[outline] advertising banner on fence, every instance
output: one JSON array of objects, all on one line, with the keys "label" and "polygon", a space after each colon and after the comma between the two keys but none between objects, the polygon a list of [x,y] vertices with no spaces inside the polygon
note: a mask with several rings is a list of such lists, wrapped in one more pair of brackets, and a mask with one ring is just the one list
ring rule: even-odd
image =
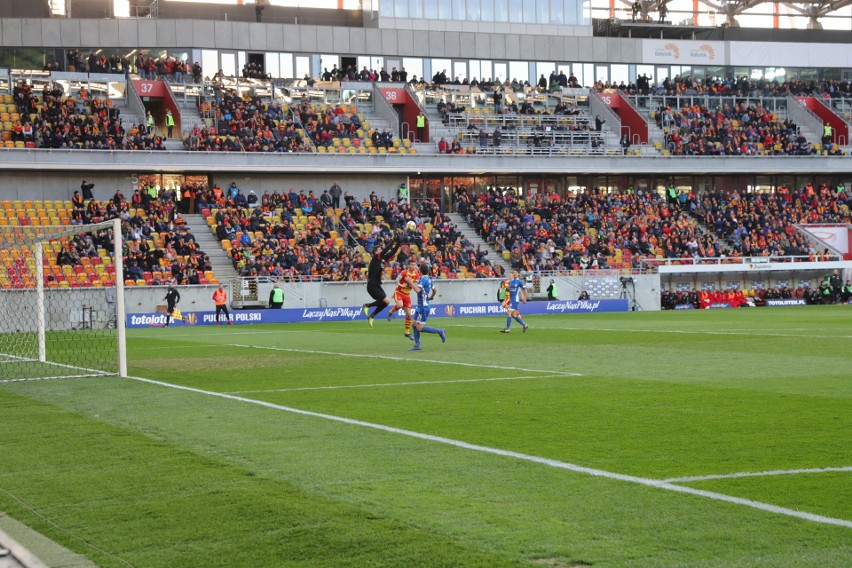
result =
[{"label": "advertising banner on fence", "polygon": [[[361,306],[352,307],[300,308],[293,309],[231,310],[231,321],[236,324],[285,323],[332,321],[348,321],[366,318]],[[577,300],[534,302],[522,305],[521,312],[525,315],[550,314],[572,314],[628,311],[628,299],[604,299],[602,300]],[[498,303],[485,304],[435,304],[430,307],[430,317],[505,316],[505,312]],[[145,313],[127,314],[127,327],[132,328],[164,326],[166,320],[166,313]],[[171,326],[215,325],[215,311],[188,312],[183,311],[183,322],[171,322]]]},{"label": "advertising banner on fence", "polygon": [[767,299],[765,306],[802,306],[806,305],[805,299],[801,298],[789,298],[785,299]]}]

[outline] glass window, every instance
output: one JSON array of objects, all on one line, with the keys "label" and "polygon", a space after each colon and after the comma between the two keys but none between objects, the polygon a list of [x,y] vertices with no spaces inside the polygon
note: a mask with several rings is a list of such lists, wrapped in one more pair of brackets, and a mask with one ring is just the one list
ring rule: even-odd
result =
[{"label": "glass window", "polygon": [[463,61],[454,61],[453,63],[452,80],[458,79],[461,83],[468,77],[467,64]]},{"label": "glass window", "polygon": [[594,82],[594,64],[583,64],[583,70],[584,82],[580,82],[580,86],[591,87]]},{"label": "glass window", "polygon": [[480,71],[477,77],[480,81],[484,78],[493,76],[493,66],[491,60],[482,60],[480,63]]},{"label": "glass window", "polygon": [[219,70],[218,51],[216,50],[201,50],[201,62],[203,75],[207,77],[212,77]]},{"label": "glass window", "polygon": [[466,18],[465,0],[453,0],[453,20],[464,21]]},{"label": "glass window", "polygon": [[243,51],[239,51],[237,55],[237,67],[241,74],[242,71],[245,66],[246,62],[246,53]]},{"label": "glass window", "polygon": [[391,0],[382,0],[379,4],[379,12],[380,16],[385,17],[394,17],[394,2]]},{"label": "glass window", "polygon": [[447,74],[449,80],[452,78],[450,74],[452,70],[452,64],[451,60],[447,59],[432,59],[432,70],[433,76],[443,71]]},{"label": "glass window", "polygon": [[423,0],[423,17],[428,18],[433,18],[438,12],[438,0]]},{"label": "glass window", "polygon": [[560,25],[565,23],[565,9],[563,0],[551,0],[550,11],[550,23],[556,25]]},{"label": "glass window", "polygon": [[577,15],[578,20],[577,23],[584,25],[591,23],[591,8],[592,6],[590,1],[584,1],[577,4],[579,12]]},{"label": "glass window", "polygon": [[320,57],[320,72],[324,72],[326,70],[331,71],[336,64],[339,69],[340,63],[339,56],[335,55],[323,54]]},{"label": "glass window", "polygon": [[599,81],[606,84],[609,79],[609,69],[607,65],[597,65],[595,71],[595,82]]},{"label": "glass window", "polygon": [[490,22],[494,21],[494,2],[491,0],[486,0],[482,2],[481,9],[481,20],[483,21]]},{"label": "glass window", "polygon": [[280,57],[278,53],[266,53],[264,67],[265,72],[272,76],[274,78],[280,78]]},{"label": "glass window", "polygon": [[493,21],[500,22],[508,22],[509,6],[508,0],[494,0],[493,5],[494,6],[493,11],[494,9]]},{"label": "glass window", "polygon": [[403,58],[402,65],[406,72],[408,80],[411,80],[415,76],[422,79],[423,73],[423,60],[420,58]]},{"label": "glass window", "polygon": [[523,0],[523,14],[522,18],[524,23],[535,23],[535,4],[536,0]]},{"label": "glass window", "polygon": [[423,18],[423,0],[409,0],[409,18]]},{"label": "glass window", "polygon": [[[480,15],[480,0],[467,0],[467,21],[479,21],[481,16]],[[486,4],[492,0],[485,0]]]},{"label": "glass window", "polygon": [[282,78],[295,78],[293,58],[293,53],[282,53],[280,57],[280,72]]},{"label": "glass window", "polygon": [[556,67],[553,62],[536,62],[535,76],[536,82],[541,78],[542,74],[549,84],[550,75],[555,71]]},{"label": "glass window", "polygon": [[310,56],[300,56],[296,56],[295,73],[296,78],[302,78],[306,75],[310,75]]},{"label": "glass window", "polygon": [[[573,73],[577,81],[580,86],[585,86],[583,64],[573,64]],[[570,73],[568,73],[569,79],[570,77]]]},{"label": "glass window", "polygon": [[648,78],[649,82],[652,83],[654,82],[654,67],[651,65],[636,65],[636,78],[642,77],[643,75]]},{"label": "glass window", "polygon": [[549,4],[550,0],[536,0],[536,22],[542,24],[546,24],[550,23]]},{"label": "glass window", "polygon": [[221,53],[221,68],[225,77],[232,77],[236,75],[236,55],[233,53]]},{"label": "glass window", "polygon": [[482,75],[481,62],[477,60],[469,60],[468,65],[469,80],[475,78],[478,80]]},{"label": "glass window", "polygon": [[[493,75],[488,75],[483,78],[490,79],[493,77],[500,77],[502,80],[508,77],[508,65],[504,62],[495,62],[493,68]],[[485,71],[483,68],[483,72]]]},{"label": "glass window", "polygon": [[[512,79],[517,79],[519,82],[530,81],[529,72],[529,63],[525,61],[511,61],[509,64],[509,77]],[[504,76],[498,76],[501,81],[508,77]]]},{"label": "glass window", "polygon": [[448,20],[452,18],[451,0],[438,0],[438,19],[444,20]]},{"label": "glass window", "polygon": [[513,23],[519,23],[523,21],[523,0],[509,0],[509,21]]},{"label": "glass window", "polygon": [[583,2],[569,0],[566,2],[565,13],[565,24],[570,25],[576,25],[582,21]]},{"label": "glass window", "polygon": [[[398,18],[405,18],[409,17],[409,5],[408,0],[396,0],[394,3],[394,16]],[[382,2],[383,5],[386,2]]]},{"label": "glass window", "polygon": [[614,85],[624,83],[626,86],[629,82],[628,73],[628,65],[624,64],[611,64],[611,81]]}]

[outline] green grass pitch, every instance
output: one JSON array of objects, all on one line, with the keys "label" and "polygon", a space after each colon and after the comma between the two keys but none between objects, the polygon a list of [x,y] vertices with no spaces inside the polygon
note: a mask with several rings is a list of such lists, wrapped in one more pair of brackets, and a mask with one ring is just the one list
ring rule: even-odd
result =
[{"label": "green grass pitch", "polygon": [[103,567],[174,567],[256,566],[381,567],[525,566],[536,567],[839,567],[852,565],[852,313],[849,306],[528,317],[531,331],[500,334],[504,318],[436,319],[431,323],[448,328],[448,342],[424,334],[422,352],[410,352],[399,321],[356,322],[129,330],[129,373],[139,380],[109,377],[1,383],[0,510]]}]

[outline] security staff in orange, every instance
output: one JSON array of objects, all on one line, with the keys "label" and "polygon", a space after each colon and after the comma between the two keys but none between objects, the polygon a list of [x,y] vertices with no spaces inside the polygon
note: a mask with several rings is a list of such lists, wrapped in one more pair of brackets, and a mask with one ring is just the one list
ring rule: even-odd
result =
[{"label": "security staff in orange", "polygon": [[220,325],[220,314],[224,312],[225,321],[230,325],[234,325],[230,319],[229,311],[227,305],[227,294],[222,284],[220,284],[213,294],[213,299],[216,307],[215,314],[215,319],[216,325]]}]

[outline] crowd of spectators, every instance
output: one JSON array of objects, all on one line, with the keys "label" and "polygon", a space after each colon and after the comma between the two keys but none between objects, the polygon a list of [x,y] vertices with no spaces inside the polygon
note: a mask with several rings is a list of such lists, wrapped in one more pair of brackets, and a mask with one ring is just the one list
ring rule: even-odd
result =
[{"label": "crowd of spectators", "polygon": [[809,155],[817,153],[817,149],[805,137],[794,122],[790,120],[779,121],[777,117],[760,106],[737,103],[721,105],[711,109],[703,105],[686,106],[678,110],[661,106],[654,115],[654,119],[665,134],[664,149],[673,155],[726,155],[730,156],[749,155]]},{"label": "crowd of spectators", "polygon": [[81,89],[75,97],[66,96],[62,88],[46,84],[39,97],[29,84],[21,82],[13,87],[13,99],[20,116],[12,126],[12,140],[19,140],[32,148],[69,148],[119,150],[163,150],[162,137],[150,135],[144,124],[132,125],[126,132],[120,118],[120,111],[112,105],[112,101],[104,97],[92,97],[86,89]]},{"label": "crowd of spectators", "polygon": [[691,198],[687,206],[705,227],[727,241],[736,253],[745,256],[793,256],[797,255],[814,256],[819,254],[796,229],[796,225],[803,225],[819,223],[850,223],[850,197],[844,185],[832,188],[825,184],[806,183],[800,190],[794,190],[782,185],[773,193],[707,193]]},{"label": "crowd of spectators", "polygon": [[541,194],[522,200],[517,198],[514,191],[503,188],[491,188],[472,198],[464,191],[457,192],[456,206],[486,241],[511,260],[513,267],[522,270],[549,270],[615,268],[638,268],[640,259],[661,257],[689,259],[718,256],[721,251],[719,243],[710,235],[702,233],[695,218],[679,207],[654,194],[631,191],[609,193],[599,190],[584,191],[561,198],[555,193]]},{"label": "crowd of spectators", "polygon": [[200,99],[198,103],[202,116],[208,115],[213,116],[215,126],[207,127],[196,125],[189,134],[184,137],[184,145],[187,150],[254,152],[300,152],[311,151],[305,136],[305,124],[316,122],[317,117],[310,104],[304,103],[295,109],[275,103],[265,103],[259,95],[247,93],[241,97],[235,90],[219,88],[216,92],[215,100]]},{"label": "crowd of spectators", "polygon": [[[440,211],[437,205],[429,201],[413,206],[404,201],[387,200],[374,193],[360,201],[346,191],[341,208],[334,208],[328,190],[317,196],[311,191],[265,192],[259,200],[245,199],[239,189],[233,184],[226,192],[214,187],[200,197],[210,208],[213,230],[230,254],[236,269],[244,276],[273,276],[281,278],[319,278],[335,281],[363,280],[370,253],[378,240],[388,240],[394,234],[401,235],[405,241],[398,257],[388,266],[386,277],[394,278],[412,256],[430,264],[435,277],[455,278],[462,272],[472,277],[493,277],[503,275],[501,267],[486,260],[489,251],[476,249]],[[420,230],[410,233],[403,229],[408,221],[416,222]]]},{"label": "crowd of spectators", "polygon": [[602,190],[582,191],[562,199],[555,192],[519,199],[511,188],[493,187],[475,197],[457,189],[455,205],[482,237],[518,269],[533,271],[609,268],[639,268],[641,259],[655,260],[666,259],[689,263],[708,258],[734,258],[746,256],[799,256],[812,260],[829,260],[828,250],[819,251],[795,226],[801,224],[826,223],[850,223],[850,199],[844,184],[831,188],[824,184],[815,187],[809,183],[796,192],[782,185],[776,192],[751,194],[678,192],[670,186],[667,197],[631,190],[608,193]]},{"label": "crowd of spectators", "polygon": [[608,89],[618,89],[630,95],[701,96],[770,97],[805,96],[821,96],[825,98],[852,98],[852,80],[848,79],[841,80],[827,79],[809,81],[797,79],[785,81],[763,79],[750,79],[744,76],[723,78],[717,77],[702,79],[678,75],[673,78],[666,78],[659,84],[652,83],[646,75],[640,75],[635,83],[625,84],[622,80],[619,84],[608,82],[598,81],[592,87],[599,92]]},{"label": "crowd of spectators", "polygon": [[[163,285],[171,281],[180,284],[199,284],[205,281],[204,273],[211,270],[210,258],[198,246],[195,236],[190,232],[177,212],[177,190],[167,189],[157,190],[155,186],[149,185],[134,191],[129,200],[118,190],[110,200],[102,201],[94,199],[84,200],[77,191],[72,201],[72,224],[85,225],[118,218],[122,220],[124,274],[126,279],[145,282],[152,285]],[[100,247],[112,252],[112,244],[98,241],[106,238],[107,232],[99,232],[92,234],[79,234],[57,254],[57,264],[79,265],[81,256],[93,258],[98,256]]]}]

